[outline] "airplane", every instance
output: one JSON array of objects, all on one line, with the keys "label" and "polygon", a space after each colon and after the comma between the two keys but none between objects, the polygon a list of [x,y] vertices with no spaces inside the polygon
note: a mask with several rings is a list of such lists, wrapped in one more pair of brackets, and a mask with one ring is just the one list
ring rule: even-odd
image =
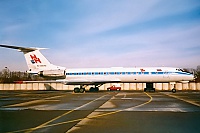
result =
[{"label": "airplane", "polygon": [[[172,84],[173,86],[171,91],[174,93],[176,92],[175,86],[176,82],[188,83],[189,81],[194,80],[194,74],[187,72],[180,68],[168,67],[141,67],[125,68],[121,67],[101,68],[82,68],[70,69],[52,64],[42,55],[43,54],[39,51],[47,48],[22,47],[18,46],[13,46],[5,44],[0,44],[0,47],[15,49],[19,51],[19,52],[23,52],[26,60],[27,65],[29,69],[27,72],[31,74],[35,74],[47,78],[52,78],[56,80],[50,80],[46,82],[55,82],[62,83],[66,85],[80,85],[80,87],[75,87],[74,90],[75,93],[81,93],[85,92],[85,89],[88,85],[93,86],[88,91],[99,91],[99,87],[107,83],[146,83],[146,88],[143,89],[145,92],[148,88],[155,90],[153,87],[153,83],[164,83],[164,82]],[[34,82],[39,82],[38,80]],[[43,82],[45,81],[40,81]]]}]

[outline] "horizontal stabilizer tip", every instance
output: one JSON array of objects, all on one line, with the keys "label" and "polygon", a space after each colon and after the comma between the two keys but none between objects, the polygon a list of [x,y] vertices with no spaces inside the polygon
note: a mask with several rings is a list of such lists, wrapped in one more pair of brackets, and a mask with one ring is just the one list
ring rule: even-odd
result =
[{"label": "horizontal stabilizer tip", "polygon": [[31,47],[27,48],[28,47],[15,46],[4,44],[0,44],[0,47],[9,48],[18,50],[18,51],[26,53],[31,52],[37,50],[48,49],[46,48],[35,48]]}]

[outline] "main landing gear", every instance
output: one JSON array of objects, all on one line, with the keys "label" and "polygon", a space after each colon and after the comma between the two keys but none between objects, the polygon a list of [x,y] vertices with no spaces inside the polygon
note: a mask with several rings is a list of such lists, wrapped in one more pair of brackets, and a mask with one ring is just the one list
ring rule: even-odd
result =
[{"label": "main landing gear", "polygon": [[[75,87],[74,89],[74,93],[84,93],[85,91],[85,87],[88,85],[81,85],[79,89],[79,87]],[[99,87],[103,84],[98,84],[100,85],[95,85],[95,87],[90,87],[89,91],[92,92],[98,92],[99,91]]]},{"label": "main landing gear", "polygon": [[75,89],[74,87],[74,92],[77,93],[84,93],[85,92],[85,88],[82,87],[78,88],[80,87],[76,87]]},{"label": "main landing gear", "polygon": [[91,87],[89,91],[92,92],[98,92],[99,91],[99,87],[98,87],[94,86],[96,87]]},{"label": "main landing gear", "polygon": [[79,87],[75,87],[74,89],[74,93],[84,93],[85,91],[85,87],[81,85],[79,89]]}]

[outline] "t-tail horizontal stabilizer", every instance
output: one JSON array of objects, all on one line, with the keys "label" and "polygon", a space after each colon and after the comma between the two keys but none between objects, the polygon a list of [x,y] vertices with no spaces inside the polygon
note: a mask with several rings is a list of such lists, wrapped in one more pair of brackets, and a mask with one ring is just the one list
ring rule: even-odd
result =
[{"label": "t-tail horizontal stabilizer", "polygon": [[[47,48],[35,48],[29,47],[31,48],[17,46],[13,46],[4,44],[0,44],[0,47],[15,49],[19,51],[24,53],[25,58],[29,69],[28,72],[31,73],[43,75],[43,74],[48,72],[48,76],[49,75],[49,71],[53,72],[56,71],[60,70],[63,71],[66,69],[64,67],[56,66],[52,64],[43,56],[39,50],[45,49]],[[64,77],[64,71],[63,74],[62,74]]]},{"label": "t-tail horizontal stabilizer", "polygon": [[18,51],[26,53],[31,52],[36,50],[49,49],[47,48],[39,48],[29,47],[31,48],[17,46],[13,46],[4,44],[0,44],[0,47],[9,48],[18,50]]}]

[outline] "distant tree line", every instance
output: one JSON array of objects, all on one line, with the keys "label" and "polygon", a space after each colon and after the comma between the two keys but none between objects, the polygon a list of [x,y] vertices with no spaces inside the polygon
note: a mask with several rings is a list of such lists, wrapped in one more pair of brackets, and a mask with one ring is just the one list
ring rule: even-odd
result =
[{"label": "distant tree line", "polygon": [[29,74],[26,72],[15,71],[11,71],[6,67],[1,71],[0,72],[0,83],[12,83],[22,81],[30,81],[41,80],[45,80],[37,75],[33,75]]},{"label": "distant tree line", "polygon": [[[27,72],[14,71],[10,71],[6,66],[1,72],[0,70],[0,83],[12,83],[20,81],[36,81],[34,80],[39,81],[43,80],[45,79],[37,75],[28,74]],[[183,70],[189,72],[194,73],[195,77],[195,82],[200,82],[200,65],[195,69],[185,69]]]},{"label": "distant tree line", "polygon": [[196,77],[195,82],[200,82],[200,65],[198,66],[197,67],[194,71],[195,77],[195,79]]}]

